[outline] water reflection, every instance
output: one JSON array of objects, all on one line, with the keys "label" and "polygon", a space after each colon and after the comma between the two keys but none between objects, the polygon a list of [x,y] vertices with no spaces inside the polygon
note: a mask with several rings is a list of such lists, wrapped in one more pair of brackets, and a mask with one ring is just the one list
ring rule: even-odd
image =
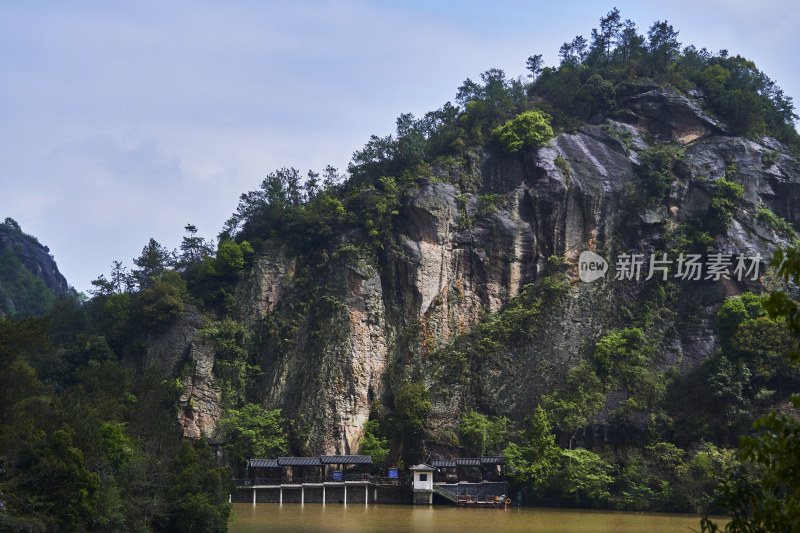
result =
[{"label": "water reflection", "polygon": [[338,504],[282,504],[234,504],[235,518],[230,525],[230,533],[248,533],[265,531],[326,533],[347,532],[408,532],[417,533],[476,532],[485,533],[518,532],[587,533],[634,533],[649,532],[658,533],[699,531],[699,517],[688,515],[637,513],[607,511],[545,509],[464,509],[442,506],[376,505],[350,504],[346,506]]}]

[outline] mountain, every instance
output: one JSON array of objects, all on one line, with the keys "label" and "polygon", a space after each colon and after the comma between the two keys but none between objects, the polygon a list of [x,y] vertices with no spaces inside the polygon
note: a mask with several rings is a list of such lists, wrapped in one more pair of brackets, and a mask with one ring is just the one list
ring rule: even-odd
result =
[{"label": "mountain", "polygon": [[[390,462],[505,452],[516,470],[515,481],[533,494],[597,506],[597,497],[568,491],[575,448],[585,467],[616,474],[603,483],[604,506],[708,510],[712,500],[692,497],[700,488],[708,495],[734,457],[739,438],[759,415],[784,406],[800,384],[798,368],[783,357],[798,347],[782,321],[768,316],[762,294],[778,289],[795,290],[768,268],[775,251],[794,242],[800,217],[800,147],[791,100],[748,59],[678,45],[673,27],[658,21],[647,36],[610,47],[578,41],[563,45],[561,66],[543,69],[536,55],[529,58],[530,80],[510,79],[494,68],[460,86],[455,101],[421,117],[400,115],[395,135],[371,138],[354,156],[345,177],[329,166],[322,175],[284,168],[270,173],[258,189],[242,195],[236,212],[224,226],[216,254],[200,259],[193,233],[184,240],[183,285],[165,282],[195,298],[182,312],[162,312],[133,361],[180,380],[179,419],[186,437],[206,436],[230,454],[235,466],[254,453],[334,454],[364,451],[384,437]],[[284,420],[286,442],[273,441],[272,453],[244,435]],[[553,459],[537,458],[548,445],[534,436],[552,434]],[[700,478],[692,474],[704,461],[714,465]]]},{"label": "mountain", "polygon": [[43,245],[33,236],[23,233],[18,223],[10,218],[6,218],[4,223],[0,224],[0,314],[16,316],[41,316],[49,312],[55,299],[66,294],[71,290],[64,276],[60,273],[54,260],[47,247]]},{"label": "mountain", "polygon": [[[240,395],[306,424],[298,449],[314,453],[351,453],[358,449],[366,419],[397,419],[398,393],[408,384],[421,383],[432,407],[416,443],[403,443],[404,451],[437,450],[446,454],[458,447],[458,420],[471,410],[520,422],[539,404],[568,387],[569,373],[593,358],[603,343],[629,333],[637,338],[621,352],[642,359],[628,369],[641,378],[625,382],[593,374],[603,399],[581,428],[563,426],[580,445],[595,449],[641,441],[653,416],[679,419],[663,431],[683,433],[690,413],[668,397],[695,378],[705,362],[719,354],[718,311],[728,297],[765,289],[767,265],[776,246],[788,243],[799,220],[800,166],[787,145],[767,136],[755,139],[733,135],[724,123],[708,114],[703,91],[685,93],[644,81],[617,89],[616,110],[559,133],[542,146],[509,153],[493,139],[475,143],[408,171],[402,187],[380,181],[340,193],[369,213],[389,212],[386,233],[370,244],[369,228],[381,223],[366,218],[329,237],[324,248],[297,249],[299,236],[279,228],[264,241],[245,224],[237,239],[257,241],[255,255],[235,288],[230,314],[252,339],[245,362],[258,366],[260,375],[241,385]],[[224,406],[214,352],[205,340],[192,340],[199,323],[195,316],[179,321],[148,343],[147,362],[159,361],[172,373],[183,369],[185,392],[180,402],[185,435],[213,435]],[[671,257],[669,280],[646,280],[647,262],[640,280],[614,280],[616,262],[626,254],[642,254],[644,262],[665,252]],[[719,279],[675,279],[678,256],[694,253],[707,262],[720,252],[731,265]],[[578,259],[584,250],[595,251],[612,263],[606,278],[592,283],[579,282]],[[740,253],[751,273],[737,280],[734,271]],[[720,438],[725,428],[706,428],[708,438]],[[286,207],[284,218],[296,216]]]}]

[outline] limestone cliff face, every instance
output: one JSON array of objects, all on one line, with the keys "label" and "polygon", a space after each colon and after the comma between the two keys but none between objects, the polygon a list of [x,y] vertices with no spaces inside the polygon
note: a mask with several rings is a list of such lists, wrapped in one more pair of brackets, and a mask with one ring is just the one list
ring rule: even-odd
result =
[{"label": "limestone cliff face", "polygon": [[[577,281],[576,260],[584,249],[608,254],[635,250],[646,253],[663,250],[663,236],[694,212],[708,207],[714,184],[733,163],[738,170],[730,178],[745,189],[745,202],[726,235],[716,237],[714,249],[730,253],[761,254],[765,266],[775,246],[785,240],[755,216],[761,205],[796,225],[800,223],[800,165],[772,138],[756,142],[729,136],[725,127],[702,111],[702,94],[691,98],[653,87],[630,88],[626,123],[607,119],[557,136],[539,151],[508,155],[488,148],[470,154],[458,168],[441,168],[406,192],[395,246],[376,263],[354,252],[331,260],[324,274],[300,281],[299,270],[306,258],[289,258],[281,248],[259,254],[237,291],[239,316],[257,332],[267,323],[284,325],[270,332],[258,355],[264,373],[258,400],[266,407],[279,408],[298,421],[308,453],[355,453],[371,410],[390,409],[397,380],[414,373],[430,385],[435,407],[430,419],[434,426],[454,427],[461,409],[471,407],[520,419],[528,414],[535,397],[562,384],[567,371],[587,355],[587,348],[607,329],[625,324],[621,304],[642,297],[642,284],[615,282],[612,275],[591,285]],[[483,364],[479,378],[466,383],[438,383],[429,355],[478,323],[484,314],[495,312],[540,275],[549,256],[562,256],[574,266],[566,273],[572,284],[564,304],[542,316],[538,335],[527,349]],[[663,317],[664,339],[659,347],[664,364],[687,369],[713,355],[717,347],[714,316],[724,297],[758,286],[758,282],[725,282],[698,284],[691,300]],[[623,202],[624,190],[632,181],[642,148],[666,141],[684,147],[681,177],[672,184],[667,207],[646,208]],[[183,416],[187,434],[193,435],[212,427],[215,414],[211,354],[188,343],[197,366],[190,386],[203,406],[195,419]],[[470,173],[480,185],[479,194],[465,193],[447,182],[460,173]]]},{"label": "limestone cliff face", "polygon": [[189,349],[190,370],[183,378],[183,391],[178,403],[180,421],[186,437],[193,438],[205,437],[210,439],[214,438],[217,424],[222,413],[220,406],[221,400],[221,393],[215,382],[213,374],[214,358],[214,351],[212,347],[202,342],[192,342]]},{"label": "limestone cliff face", "polygon": [[237,316],[246,323],[251,323],[254,319],[265,316],[273,310],[289,285],[296,268],[296,260],[288,258],[283,249],[277,249],[258,256],[247,273],[243,282],[239,284],[236,297],[240,305]]},{"label": "limestone cliff face", "polygon": [[163,331],[153,332],[148,336],[146,350],[142,363],[144,367],[157,371],[165,377],[177,376],[183,390],[177,404],[177,414],[185,436],[191,438],[214,438],[217,424],[222,413],[222,395],[213,372],[215,360],[215,353],[213,345],[198,335],[198,330],[204,327],[204,320],[192,309],[188,314]]},{"label": "limestone cliff face", "polygon": [[[285,415],[297,420],[301,427],[297,430],[306,435],[308,452],[355,453],[373,402],[383,396],[383,378],[387,358],[388,330],[381,278],[375,269],[357,261],[348,261],[331,268],[328,274],[315,288],[326,292],[320,298],[314,297],[307,315],[301,316],[297,337],[269,345],[263,354],[262,364],[265,372],[263,394],[264,404],[270,408],[282,408]],[[308,297],[307,293],[297,294],[287,293],[284,305],[289,306]],[[280,303],[273,313],[281,313],[285,310]]]}]

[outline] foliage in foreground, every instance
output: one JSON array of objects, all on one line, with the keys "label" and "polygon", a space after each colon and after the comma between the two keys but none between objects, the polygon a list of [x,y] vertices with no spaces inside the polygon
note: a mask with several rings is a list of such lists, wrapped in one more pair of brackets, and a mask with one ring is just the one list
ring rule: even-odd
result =
[{"label": "foliage in foreground", "polygon": [[[0,316],[0,505],[0,531],[225,531],[231,508],[228,500],[232,478],[228,468],[221,468],[206,441],[182,442],[173,411],[181,389],[171,380],[162,381],[150,371],[137,375],[118,362],[106,343],[71,330],[80,309],[65,305],[50,320],[26,318],[16,322]],[[54,346],[50,339],[69,339],[68,343]],[[52,368],[62,369],[53,375]]]},{"label": "foliage in foreground", "polygon": [[[797,417],[786,412],[773,410],[756,420],[753,426],[753,433],[740,437],[740,458],[760,470],[759,477],[748,476],[742,469],[732,469],[722,488],[720,503],[731,513],[731,522],[726,525],[724,530],[733,533],[740,533],[756,531],[796,531],[800,526],[800,422]],[[795,334],[800,334],[800,303],[790,294],[783,290],[776,290],[770,294],[764,305],[771,318],[784,320],[787,327]],[[791,281],[796,284],[800,279],[800,244],[775,253],[773,264],[784,281]],[[705,517],[702,523],[703,531],[719,531],[718,525]],[[795,349],[785,355],[791,361],[800,363],[800,352]],[[800,409],[800,394],[795,393],[790,400],[794,409]]]}]

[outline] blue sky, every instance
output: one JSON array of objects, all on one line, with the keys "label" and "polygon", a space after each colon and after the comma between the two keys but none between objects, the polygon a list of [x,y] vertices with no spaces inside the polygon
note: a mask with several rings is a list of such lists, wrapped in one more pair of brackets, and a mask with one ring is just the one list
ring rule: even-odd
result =
[{"label": "blue sky", "polygon": [[240,0],[103,2],[97,1],[8,1],[0,2],[0,219],[10,216],[51,248],[61,271],[79,291],[91,288],[90,281],[108,270],[115,259],[130,265],[151,236],[171,249],[179,244],[186,223],[195,223],[203,236],[212,239],[235,209],[239,194],[255,188],[267,172],[283,166],[320,170],[330,163],[344,171],[353,152],[363,146],[370,134],[389,135],[400,112],[423,114],[453,99],[461,81],[495,66],[512,76],[525,75],[525,58],[541,52],[549,65],[556,65],[559,45],[581,33],[588,38],[592,27],[615,5],[644,32],[654,20],[667,20],[680,32],[679,41],[716,51],[723,48],[751,59],[797,101],[800,96],[800,76],[795,55],[800,51],[800,11],[789,0],[634,2],[479,2],[300,1],[289,3]]}]

